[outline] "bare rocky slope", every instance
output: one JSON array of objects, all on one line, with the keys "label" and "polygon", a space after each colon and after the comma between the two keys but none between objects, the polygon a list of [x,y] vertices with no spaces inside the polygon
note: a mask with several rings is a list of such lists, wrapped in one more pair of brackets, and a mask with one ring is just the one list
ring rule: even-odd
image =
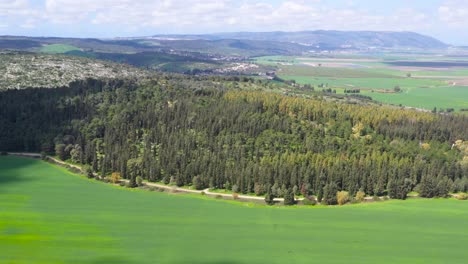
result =
[{"label": "bare rocky slope", "polygon": [[147,75],[145,71],[125,65],[84,58],[59,55],[54,55],[38,54],[18,52],[2,52],[0,55],[0,90],[32,88],[44,88],[63,87],[74,81],[90,78],[104,78],[108,79],[121,78],[138,78]]}]

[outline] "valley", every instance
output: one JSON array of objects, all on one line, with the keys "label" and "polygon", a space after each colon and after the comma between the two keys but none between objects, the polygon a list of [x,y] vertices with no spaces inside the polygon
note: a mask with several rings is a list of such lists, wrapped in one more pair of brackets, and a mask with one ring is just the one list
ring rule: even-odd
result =
[{"label": "valley", "polygon": [[468,98],[468,38],[461,33],[467,26],[462,1],[392,1],[199,1],[122,1],[16,0],[0,2],[0,264],[72,263],[85,264],[173,263],[216,264],[279,263],[465,263],[468,257]]},{"label": "valley", "polygon": [[468,74],[467,61],[461,58],[447,56],[437,57],[425,55],[411,55],[406,62],[401,55],[372,56],[364,54],[357,57],[339,55],[335,56],[299,57],[290,56],[272,57],[263,57],[255,58],[254,61],[260,64],[276,67],[276,75],[283,80],[292,81],[301,85],[310,85],[318,91],[325,90],[332,90],[335,94],[360,95],[367,96],[379,102],[401,106],[406,106],[428,110],[445,111],[455,111],[459,112],[468,108],[468,88],[466,81]]}]

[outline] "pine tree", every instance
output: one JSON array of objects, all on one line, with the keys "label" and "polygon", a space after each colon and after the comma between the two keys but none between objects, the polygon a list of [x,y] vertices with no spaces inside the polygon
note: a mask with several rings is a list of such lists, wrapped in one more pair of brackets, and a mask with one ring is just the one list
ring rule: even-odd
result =
[{"label": "pine tree", "polygon": [[285,193],[284,196],[284,205],[294,205],[295,203],[295,199],[293,190],[291,188],[287,188]]},{"label": "pine tree", "polygon": [[325,185],[324,190],[324,192],[323,203],[329,205],[335,205],[337,204],[337,200],[338,186],[333,182],[330,183]]},{"label": "pine tree", "polygon": [[265,198],[265,200],[266,204],[271,205],[275,204],[274,203],[274,198],[275,198],[272,192],[270,186],[268,189],[267,187],[267,192]]}]

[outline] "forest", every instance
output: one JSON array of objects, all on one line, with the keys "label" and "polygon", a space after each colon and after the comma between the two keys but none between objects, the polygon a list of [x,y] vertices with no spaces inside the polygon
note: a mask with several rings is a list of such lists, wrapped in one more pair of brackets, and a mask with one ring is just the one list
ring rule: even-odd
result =
[{"label": "forest", "polygon": [[[42,152],[76,163],[87,165],[102,176],[118,173],[135,187],[137,176],[149,181],[193,187],[197,189],[212,188],[229,190],[236,193],[252,193],[269,198],[295,195],[314,196],[324,204],[335,204],[337,191],[346,191],[353,196],[359,191],[372,196],[388,195],[392,198],[405,199],[410,191],[417,191],[421,197],[445,197],[450,192],[467,192],[468,185],[468,117],[464,115],[438,114],[378,105],[337,102],[322,94],[307,99],[271,92],[239,89],[241,82],[256,82],[248,77],[242,80],[225,77],[201,77],[170,74],[158,74],[147,79],[95,80],[77,81],[64,88],[11,90],[0,93],[0,151],[17,151]],[[259,90],[267,84],[258,81]]]}]

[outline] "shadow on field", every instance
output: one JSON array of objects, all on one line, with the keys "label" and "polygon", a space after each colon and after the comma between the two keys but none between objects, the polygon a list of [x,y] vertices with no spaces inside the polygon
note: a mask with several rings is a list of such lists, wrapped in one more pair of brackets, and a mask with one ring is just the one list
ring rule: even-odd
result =
[{"label": "shadow on field", "polygon": [[[4,187],[9,184],[22,182],[27,181],[39,180],[33,177],[27,177],[30,175],[23,175],[23,171],[24,172],[28,171],[28,168],[37,164],[38,161],[33,159],[27,158],[21,158],[9,156],[0,156],[0,191]],[[35,172],[32,170],[27,173]]]}]

